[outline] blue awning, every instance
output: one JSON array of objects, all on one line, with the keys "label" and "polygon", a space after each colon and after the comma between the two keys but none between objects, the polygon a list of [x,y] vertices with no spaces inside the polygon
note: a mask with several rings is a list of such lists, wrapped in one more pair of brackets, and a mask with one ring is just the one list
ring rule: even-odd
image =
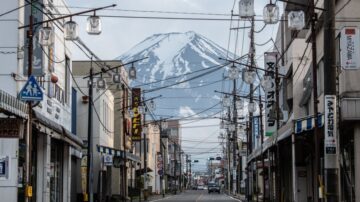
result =
[{"label": "blue awning", "polygon": [[[299,134],[303,132],[309,131],[313,129],[314,129],[315,125],[315,117],[313,116],[309,116],[311,117],[308,117],[296,120],[294,125],[295,129],[294,130],[295,134]],[[319,127],[323,127],[324,123],[324,116],[323,114],[319,114],[318,117],[318,123]]]},{"label": "blue awning", "polygon": [[125,154],[126,155],[126,159],[131,160],[136,162],[140,162],[140,157],[137,156],[131,153],[127,152],[126,153],[122,150],[120,150],[104,146],[98,145],[97,146],[97,151],[101,153],[110,155],[117,156],[121,158],[125,158]]}]

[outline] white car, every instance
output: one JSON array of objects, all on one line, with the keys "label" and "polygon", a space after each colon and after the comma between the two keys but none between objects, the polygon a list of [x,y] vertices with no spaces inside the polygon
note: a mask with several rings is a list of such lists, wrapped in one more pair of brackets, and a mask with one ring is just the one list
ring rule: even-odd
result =
[{"label": "white car", "polygon": [[198,185],[197,190],[204,190],[204,186],[202,185]]}]

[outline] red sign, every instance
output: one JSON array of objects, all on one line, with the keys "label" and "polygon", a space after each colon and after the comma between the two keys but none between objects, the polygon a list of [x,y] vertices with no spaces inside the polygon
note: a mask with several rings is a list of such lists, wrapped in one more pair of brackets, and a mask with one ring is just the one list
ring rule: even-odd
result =
[{"label": "red sign", "polygon": [[132,91],[132,106],[133,114],[131,131],[132,133],[132,141],[141,141],[141,134],[142,130],[141,125],[141,115],[139,112],[139,107],[141,100],[141,89],[139,88],[133,88]]}]

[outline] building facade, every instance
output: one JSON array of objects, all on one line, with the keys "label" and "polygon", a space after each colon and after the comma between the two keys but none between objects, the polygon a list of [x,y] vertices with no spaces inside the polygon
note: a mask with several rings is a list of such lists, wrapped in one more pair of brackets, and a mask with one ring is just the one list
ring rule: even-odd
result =
[{"label": "building facade", "polygon": [[[72,88],[72,82],[70,74],[72,68],[71,61],[72,56],[68,42],[64,40],[64,34],[62,28],[62,22],[57,21],[48,24],[54,29],[55,37],[53,45],[46,47],[40,45],[38,39],[34,36],[34,42],[32,72],[43,93],[43,100],[33,105],[32,110],[33,118],[28,128],[32,133],[30,152],[31,166],[30,184],[32,188],[32,197],[34,201],[69,201],[76,193],[71,189],[74,185],[72,176],[74,169],[74,161],[82,157],[81,150],[83,143],[76,135],[75,122],[75,117],[73,117],[75,92]],[[0,138],[0,159],[8,159],[5,168],[5,175],[0,176],[0,193],[5,201],[22,201],[25,197],[24,193],[26,184],[25,178],[26,168],[25,163],[26,149],[25,138],[28,134],[27,127],[23,125],[28,119],[28,111],[24,102],[19,101],[18,95],[28,78],[27,63],[28,54],[27,47],[26,28],[17,28],[29,23],[30,6],[25,6],[5,16],[6,20],[2,21],[6,31],[1,33],[2,41],[1,47],[9,47],[11,54],[0,54],[1,59],[4,65],[1,69],[1,75],[7,75],[2,78],[1,97],[2,117],[22,118],[19,125],[20,136],[11,138]],[[34,19],[38,22],[53,17],[43,13],[46,9],[51,13],[69,13],[64,1],[59,0],[49,2],[39,1],[33,6]],[[27,4],[24,0],[17,1],[3,1],[1,10],[5,12],[14,8]],[[41,25],[33,30],[36,37]],[[52,5],[61,5],[61,8],[56,8]],[[43,8],[44,3],[49,3]],[[2,125],[5,120],[1,120]]]}]

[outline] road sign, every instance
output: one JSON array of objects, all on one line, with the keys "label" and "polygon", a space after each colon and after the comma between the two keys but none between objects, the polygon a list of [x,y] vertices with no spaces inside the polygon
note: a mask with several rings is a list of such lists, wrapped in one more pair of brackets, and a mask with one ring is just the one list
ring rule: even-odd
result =
[{"label": "road sign", "polygon": [[25,101],[42,101],[43,99],[43,93],[34,76],[31,75],[28,79],[28,80],[20,92],[20,100]]}]

